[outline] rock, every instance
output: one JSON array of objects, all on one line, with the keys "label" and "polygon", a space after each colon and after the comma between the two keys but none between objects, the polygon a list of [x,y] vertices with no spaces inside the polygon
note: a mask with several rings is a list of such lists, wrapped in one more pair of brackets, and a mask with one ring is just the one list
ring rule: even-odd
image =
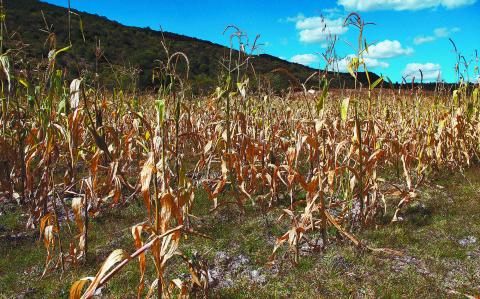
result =
[{"label": "rock", "polygon": [[216,268],[211,268],[213,269],[208,270],[208,273],[209,285],[213,287],[217,286],[221,280],[222,280],[223,276],[220,269]]},{"label": "rock", "polygon": [[224,264],[228,263],[231,258],[227,253],[223,251],[220,251],[216,253],[214,263],[218,265],[219,264]]},{"label": "rock", "polygon": [[252,281],[259,284],[265,284],[267,280],[265,275],[261,274],[261,271],[258,269],[250,272],[250,277],[251,281]]},{"label": "rock", "polygon": [[249,258],[242,254],[240,254],[240,255],[232,259],[232,260],[230,264],[230,269],[233,271],[239,270],[244,266],[250,262]]},{"label": "rock", "polygon": [[267,271],[272,275],[277,275],[280,271],[279,265],[277,264],[272,265],[269,269],[268,267]]},{"label": "rock", "polygon": [[423,274],[427,275],[431,273],[430,272],[427,268],[424,262],[416,258],[411,256],[406,255],[404,256],[400,256],[393,258],[396,262],[392,267],[395,272],[401,272],[405,270],[410,266],[413,266],[417,272]]},{"label": "rock", "polygon": [[351,210],[352,215],[354,219],[358,217],[359,217],[359,216],[361,209],[360,202],[357,200],[356,200],[353,202],[353,206]]},{"label": "rock", "polygon": [[222,280],[219,285],[220,288],[226,288],[233,287],[234,283],[230,278],[225,278],[227,279]]},{"label": "rock", "polygon": [[469,245],[474,244],[477,242],[477,238],[473,236],[469,236],[465,238],[458,241],[458,242],[461,246],[465,247]]},{"label": "rock", "polygon": [[103,287],[98,288],[96,291],[95,291],[93,295],[96,296],[101,296],[102,295],[102,291]]},{"label": "rock", "polygon": [[459,261],[453,261],[448,263],[448,265],[451,270],[449,270],[443,278],[443,286],[447,289],[460,289],[467,284],[469,279],[468,280],[469,273],[468,275],[468,270],[463,267],[462,268],[462,263]]},{"label": "rock", "polygon": [[186,280],[190,280],[191,278],[191,274],[187,273],[180,273],[178,276],[180,279],[185,281]]},{"label": "rock", "polygon": [[208,278],[210,287],[219,289],[226,288],[230,288],[235,285],[234,281],[242,280],[261,285],[265,285],[268,280],[268,274],[273,272],[262,268],[253,268],[252,262],[248,256],[241,254],[235,256],[226,251],[218,251],[215,255],[214,261],[212,265],[208,270]]},{"label": "rock", "polygon": [[480,248],[476,248],[475,250],[471,251],[467,251],[467,258],[470,259],[480,260]]},{"label": "rock", "polygon": [[233,280],[232,280],[229,272],[219,267],[215,267],[208,270],[209,282],[210,287],[217,288],[228,288],[233,286],[234,284]]},{"label": "rock", "polygon": [[322,239],[318,239],[309,243],[305,243],[300,246],[300,250],[302,255],[306,255],[306,254],[319,249],[323,247],[323,241]]},{"label": "rock", "polygon": [[395,222],[396,221],[400,222],[404,220],[405,219],[401,216],[398,216],[395,218]]}]

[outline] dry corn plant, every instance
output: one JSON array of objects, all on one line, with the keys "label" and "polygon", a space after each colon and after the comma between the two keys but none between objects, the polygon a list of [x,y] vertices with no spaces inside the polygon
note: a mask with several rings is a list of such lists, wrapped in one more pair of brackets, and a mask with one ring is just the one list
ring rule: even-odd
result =
[{"label": "dry corn plant", "polygon": [[[138,127],[142,126],[145,131],[143,138],[135,140],[142,145],[144,152],[139,154],[145,158],[140,174],[140,190],[149,216],[147,221],[138,224],[132,227],[132,233],[137,251],[130,255],[121,250],[116,250],[108,257],[95,278],[84,278],[78,281],[71,287],[70,298],[79,298],[85,285],[90,282],[81,298],[89,298],[131,260],[138,258],[140,273],[140,281],[138,287],[138,297],[143,294],[148,251],[152,255],[156,272],[156,277],[148,288],[147,299],[155,293],[158,298],[176,295],[187,296],[187,290],[194,286],[206,291],[208,287],[208,277],[203,268],[197,265],[180,253],[178,247],[183,232],[194,232],[185,227],[185,221],[194,198],[194,186],[186,176],[179,149],[188,145],[185,138],[190,132],[181,132],[182,128],[190,129],[192,125],[183,127],[182,119],[188,117],[188,113],[182,113],[183,84],[182,80],[176,72],[177,58],[185,58],[188,74],[188,60],[183,53],[178,52],[168,56],[167,63],[157,70],[162,83],[154,104],[155,112],[154,123],[140,113],[134,113]],[[192,279],[190,283],[177,279],[167,281],[165,275],[170,259],[176,255],[187,262]],[[177,85],[179,81],[180,94],[176,91]]]},{"label": "dry corn plant", "polygon": [[[437,89],[433,95],[414,87],[406,91],[406,77],[398,91],[378,90],[387,78],[381,77],[371,83],[364,56],[368,49],[363,30],[367,23],[356,13],[347,16],[345,24],[359,29],[358,45],[347,69],[356,82],[356,89],[336,91],[330,88],[329,72],[316,71],[303,82],[291,77],[294,86],[281,96],[276,95],[256,74],[252,62],[259,46],[257,37],[250,43],[247,36],[234,26],[228,26],[224,32],[231,32],[229,56],[221,61],[222,71],[220,84],[212,95],[195,98],[188,96],[189,61],[184,53],[172,53],[164,42],[166,60],[158,61],[152,79],[159,86],[155,93],[142,93],[135,88],[139,70],[110,66],[97,39],[94,69],[83,69],[72,82],[65,70],[58,67],[58,59],[76,45],[58,46],[52,27],[46,24],[44,29],[49,57],[35,64],[25,62],[23,49],[12,49],[0,55],[1,104],[0,167],[0,187],[30,214],[28,226],[38,228],[46,250],[44,275],[57,268],[77,267],[89,258],[89,230],[91,223],[107,209],[120,208],[137,198],[143,200],[147,218],[131,228],[135,252],[128,253],[121,249],[114,250],[100,268],[96,276],[82,278],[71,285],[70,298],[90,298],[130,262],[137,259],[140,273],[137,295],[151,297],[186,297],[195,292],[208,297],[208,266],[199,259],[190,259],[179,251],[180,242],[185,234],[198,234],[189,220],[196,190],[204,188],[212,204],[212,212],[220,213],[225,206],[233,205],[244,214],[246,205],[259,206],[263,214],[279,212],[278,221],[287,223],[288,228],[277,240],[269,262],[274,263],[281,254],[298,264],[301,247],[306,244],[313,250],[323,250],[334,236],[341,235],[355,245],[373,251],[394,252],[390,250],[372,248],[355,237],[354,233],[387,217],[393,222],[400,221],[406,205],[421,199],[420,187],[432,176],[441,171],[460,171],[480,161],[480,87],[461,80],[453,92]],[[171,278],[170,270],[175,260],[186,263],[191,276],[190,282]],[[100,62],[109,65],[115,80],[113,87],[103,87],[97,75]],[[327,70],[335,65],[335,37],[331,36],[331,44],[323,55]],[[148,261],[152,259],[156,277],[146,286]],[[468,69],[473,64],[456,52],[458,68]],[[312,96],[306,88],[318,77],[318,92]],[[368,86],[361,86],[358,76],[362,69],[366,75]],[[293,77],[285,69],[274,72]],[[478,74],[478,56],[476,56],[474,74]]]}]

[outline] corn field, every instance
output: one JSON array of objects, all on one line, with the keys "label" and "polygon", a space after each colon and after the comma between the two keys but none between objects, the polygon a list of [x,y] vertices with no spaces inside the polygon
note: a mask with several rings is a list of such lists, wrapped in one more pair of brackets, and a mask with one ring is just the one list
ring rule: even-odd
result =
[{"label": "corn field", "polygon": [[[396,255],[396,250],[391,248],[373,248],[355,236],[357,232],[398,221],[404,209],[419,198],[418,189],[432,177],[443,171],[460,172],[480,161],[480,109],[479,86],[461,81],[454,90],[444,89],[440,83],[435,91],[426,91],[419,85],[404,85],[399,89],[390,88],[386,77],[354,89],[330,89],[328,77],[324,71],[315,72],[308,80],[318,80],[318,92],[311,94],[304,83],[298,83],[282,94],[274,93],[261,78],[250,75],[250,60],[255,58],[245,48],[257,46],[247,44],[241,31],[231,25],[225,30],[233,45],[229,55],[222,60],[225,68],[221,82],[213,93],[201,96],[192,95],[188,85],[188,57],[181,52],[171,53],[165,44],[166,61],[151,62],[157,65],[152,77],[158,85],[154,92],[140,91],[135,86],[135,73],[120,80],[111,88],[101,86],[95,74],[88,73],[72,81],[67,78],[67,71],[57,65],[57,58],[76,45],[58,46],[53,31],[48,34],[49,57],[33,65],[24,59],[22,52],[11,49],[1,54],[0,182],[2,194],[15,200],[29,216],[27,227],[38,231],[45,252],[44,275],[53,271],[68,272],[89,259],[89,230],[92,222],[107,209],[121,209],[131,201],[141,200],[148,217],[129,229],[136,251],[114,250],[93,275],[79,279],[70,288],[70,298],[90,298],[129,263],[137,263],[140,271],[137,288],[139,297],[188,297],[194,292],[208,297],[209,282],[207,269],[181,252],[180,245],[189,234],[209,238],[197,230],[190,219],[198,190],[206,191],[211,204],[210,214],[216,215],[229,208],[242,215],[248,205],[263,214],[276,213],[277,221],[288,224],[289,229],[277,237],[267,267],[284,260],[297,264],[300,258],[299,248],[305,244],[317,248],[314,238],[321,239],[321,251],[339,236],[360,249]],[[362,55],[369,50],[363,34],[363,21],[359,15],[351,14],[344,25],[357,27],[359,32],[358,54],[349,64],[349,71],[355,79],[360,70],[368,72]],[[172,278],[168,275],[172,260],[180,261],[189,268],[189,279]],[[325,55],[328,63],[334,63],[334,42]],[[147,265],[155,268],[155,276],[145,283]],[[97,59],[102,59],[101,43],[97,46]],[[257,88],[251,88],[252,81],[258,81]],[[387,223],[379,221],[392,214]]]}]

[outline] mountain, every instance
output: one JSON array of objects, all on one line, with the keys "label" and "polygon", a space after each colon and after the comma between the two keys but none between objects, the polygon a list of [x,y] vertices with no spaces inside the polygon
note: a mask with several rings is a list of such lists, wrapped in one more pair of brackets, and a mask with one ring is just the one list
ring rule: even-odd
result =
[{"label": "mountain", "polygon": [[[159,59],[165,61],[166,55],[161,43],[163,39],[168,47],[170,53],[181,51],[187,55],[190,67],[189,78],[194,90],[205,91],[218,85],[222,69],[220,61],[230,53],[228,48],[211,42],[173,33],[156,31],[149,28],[130,27],[97,15],[72,10],[70,37],[73,47],[59,56],[59,63],[69,71],[68,75],[73,78],[85,73],[87,69],[91,74],[96,69],[105,85],[114,80],[112,68],[119,70],[117,74],[131,74],[133,69],[138,70],[138,85],[142,88],[152,87],[152,71],[160,65]],[[51,43],[55,44],[54,48],[61,49],[69,44],[68,9],[34,0],[7,0],[5,5],[6,11],[6,24],[8,37],[5,41],[5,48],[22,48],[26,58],[35,61],[47,57]],[[270,79],[272,87],[277,90],[290,86],[293,77],[302,82],[316,70],[309,67],[289,62],[267,54],[253,56],[253,64],[256,74]],[[329,73],[334,87],[344,86],[353,87],[353,78],[348,74],[343,73],[337,74]],[[96,62],[97,44],[99,44],[103,57]],[[359,81],[366,85],[365,74],[359,73]],[[291,76],[281,72],[271,73],[276,69],[286,69]],[[372,73],[370,75],[372,82],[379,77]],[[49,32],[55,33],[55,37],[48,40]],[[180,68],[186,70],[185,63],[180,62]],[[311,80],[314,87],[319,81]]]}]

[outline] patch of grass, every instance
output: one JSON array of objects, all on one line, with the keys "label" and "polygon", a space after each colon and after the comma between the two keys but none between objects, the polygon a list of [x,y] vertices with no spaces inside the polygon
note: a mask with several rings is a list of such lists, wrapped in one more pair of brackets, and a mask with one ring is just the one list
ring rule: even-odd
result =
[{"label": "patch of grass", "polygon": [[[419,272],[417,264],[409,264],[399,267],[399,261],[388,256],[359,251],[348,243],[330,243],[325,252],[301,256],[299,264],[295,267],[285,260],[278,274],[267,274],[267,283],[263,286],[244,279],[238,279],[231,288],[214,289],[211,295],[215,298],[328,298],[371,297],[390,298],[438,298],[446,296],[444,284],[450,283],[473,295],[478,291],[475,286],[480,283],[478,273],[479,259],[470,257],[472,252],[477,250],[478,244],[462,246],[457,241],[468,236],[480,237],[480,224],[477,220],[478,198],[475,192],[478,182],[471,186],[456,176],[442,183],[445,189],[437,190],[425,189],[419,205],[409,208],[404,221],[390,225],[385,225],[359,233],[358,237],[375,247],[385,247],[400,250],[422,262],[430,273],[426,274]],[[122,248],[128,251],[134,250],[129,230],[132,225],[146,219],[142,201],[138,200],[121,209],[107,211],[92,221],[90,238],[91,252],[91,261],[63,275],[57,270],[40,279],[45,252],[41,243],[37,241],[38,232],[34,231],[12,243],[0,242],[0,253],[7,258],[0,260],[0,293],[8,297],[21,293],[27,297],[66,298],[72,282],[81,277],[95,274],[99,265],[114,248]],[[213,238],[209,240],[193,234],[183,241],[180,249],[191,258],[195,251],[213,263],[217,251],[225,251],[232,257],[242,254],[250,258],[253,267],[264,267],[272,250],[275,238],[287,230],[286,224],[276,222],[277,212],[270,213],[265,217],[258,207],[247,206],[244,216],[234,205],[222,207],[216,212],[210,215],[211,201],[198,190],[193,213],[199,218],[192,218],[193,227]],[[116,298],[135,297],[139,277],[138,262],[132,261],[101,291],[104,296]],[[0,218],[0,223],[9,229],[16,228],[22,214],[18,210],[14,214]],[[175,258],[170,265],[172,278],[189,271],[185,266],[178,267]],[[146,283],[150,283],[155,271],[151,264],[146,273]],[[449,213],[444,212],[447,204]]]},{"label": "patch of grass", "polygon": [[[143,210],[140,202],[134,202],[123,208],[101,214],[98,218],[92,219],[90,228],[89,241],[90,250],[89,255],[89,260],[86,264],[82,264],[76,269],[67,270],[62,276],[61,270],[57,269],[41,278],[46,256],[46,251],[42,242],[38,241],[38,230],[27,231],[27,235],[16,238],[7,242],[0,242],[0,255],[5,258],[0,259],[0,294],[9,298],[15,295],[22,294],[27,297],[38,298],[67,298],[72,283],[82,277],[95,275],[99,266],[110,252],[118,247],[129,251],[133,249],[133,239],[128,239],[130,227],[134,224],[143,221]],[[121,275],[110,283],[107,289],[110,296],[117,297],[123,297],[129,294],[133,296],[137,293],[134,287],[132,292],[125,292],[138,283],[139,276],[136,263],[131,263]],[[9,228],[14,228],[22,223],[19,218],[20,212],[15,213],[6,217],[0,217],[2,224]],[[67,233],[68,229],[64,229],[64,248],[68,248]],[[70,223],[73,233],[75,233],[76,228],[74,224]]]},{"label": "patch of grass", "polygon": [[24,222],[21,220],[25,217],[22,216],[22,211],[16,206],[10,206],[9,208],[8,206],[6,211],[1,211],[0,218],[0,228],[2,228],[2,230],[11,231],[20,231],[22,230],[24,226]]}]

